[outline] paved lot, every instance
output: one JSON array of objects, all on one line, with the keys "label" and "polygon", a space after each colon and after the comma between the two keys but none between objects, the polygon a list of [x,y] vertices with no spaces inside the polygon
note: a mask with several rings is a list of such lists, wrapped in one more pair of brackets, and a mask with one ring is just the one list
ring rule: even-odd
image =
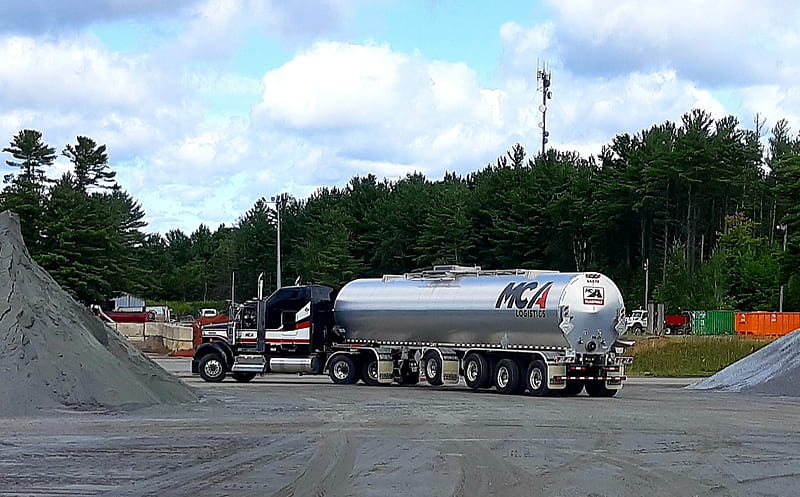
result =
[{"label": "paved lot", "polygon": [[796,496],[800,487],[800,404],[796,399],[683,391],[689,380],[633,379],[616,398],[536,398],[471,392],[464,387],[378,387],[333,385],[326,377],[278,375],[259,378],[248,384],[206,384],[188,374],[188,359],[158,359],[159,363],[201,390],[208,400],[199,405],[178,409],[147,409],[125,413],[79,413],[66,411],[35,418],[0,419],[0,495],[219,496],[339,496],[432,495],[455,496]]}]

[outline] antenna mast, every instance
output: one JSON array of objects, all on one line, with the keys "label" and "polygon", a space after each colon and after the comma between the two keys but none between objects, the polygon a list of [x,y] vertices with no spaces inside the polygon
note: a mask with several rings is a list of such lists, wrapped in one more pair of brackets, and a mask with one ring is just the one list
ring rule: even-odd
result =
[{"label": "antenna mast", "polygon": [[543,64],[542,69],[537,69],[537,83],[541,80],[542,104],[538,107],[542,115],[542,119],[538,126],[542,129],[542,147],[541,152],[544,156],[547,141],[548,143],[549,132],[547,131],[546,124],[547,100],[552,98],[552,92],[550,91],[551,81],[551,73],[547,68],[546,64]]}]

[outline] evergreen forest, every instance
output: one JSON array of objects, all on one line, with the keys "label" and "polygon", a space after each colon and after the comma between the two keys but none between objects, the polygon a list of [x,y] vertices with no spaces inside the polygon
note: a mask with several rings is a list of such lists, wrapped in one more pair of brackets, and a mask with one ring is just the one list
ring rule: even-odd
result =
[{"label": "evergreen forest", "polygon": [[230,226],[200,226],[193,232],[147,233],[142,206],[116,182],[106,147],[83,135],[59,151],[74,167],[56,180],[48,173],[59,154],[36,129],[20,130],[2,150],[6,158],[0,209],[17,212],[30,254],[74,297],[85,304],[104,302],[124,291],[155,301],[223,300],[230,298],[233,273],[237,301],[255,295],[257,275],[264,272],[268,290],[276,284],[277,212],[281,229],[282,284],[319,283],[339,288],[352,279],[428,269],[437,264],[478,265],[485,269],[524,268],[604,272],[619,284],[630,310],[644,305],[646,275],[650,300],[666,303],[668,313],[699,309],[778,310],[782,288],[784,311],[800,311],[800,136],[783,119],[766,131],[757,117],[754,130],[745,129],[734,116],[714,119],[704,110],[691,110],[677,122],[665,122],[633,134],[618,134],[595,158],[553,149],[534,156],[518,144],[464,177],[451,172],[432,180],[419,173],[391,181],[371,175],[354,177],[343,187],[322,188],[303,200],[284,195],[269,203],[269,191]]}]

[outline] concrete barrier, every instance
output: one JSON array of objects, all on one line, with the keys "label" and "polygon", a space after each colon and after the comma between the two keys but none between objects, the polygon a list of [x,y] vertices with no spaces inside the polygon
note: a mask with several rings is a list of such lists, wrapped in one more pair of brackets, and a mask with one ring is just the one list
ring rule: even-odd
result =
[{"label": "concrete barrier", "polygon": [[145,352],[168,354],[193,349],[191,325],[182,325],[167,323],[148,322],[144,323],[112,323],[108,325],[128,339],[135,346]]}]

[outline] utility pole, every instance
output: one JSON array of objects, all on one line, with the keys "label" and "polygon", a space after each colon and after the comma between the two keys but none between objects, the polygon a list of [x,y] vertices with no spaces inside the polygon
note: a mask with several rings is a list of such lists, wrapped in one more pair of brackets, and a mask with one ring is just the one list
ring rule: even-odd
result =
[{"label": "utility pole", "polygon": [[544,156],[547,141],[548,143],[549,132],[547,131],[546,124],[547,100],[552,98],[552,92],[550,91],[551,81],[551,72],[547,70],[546,63],[542,69],[537,69],[537,82],[542,81],[542,103],[539,107],[539,110],[542,114],[542,119],[538,126],[542,129],[542,147],[541,152]]},{"label": "utility pole", "polygon": [[[776,226],[777,229],[783,230],[784,234],[782,251],[785,253],[786,249],[788,234],[788,225],[784,224]],[[783,283],[780,287],[779,304],[779,312],[783,312],[784,288]]]},{"label": "utility pole", "polygon": [[648,301],[649,285],[649,258],[647,258],[644,263],[645,277],[645,288],[644,301],[644,305],[643,309],[647,310]]}]

